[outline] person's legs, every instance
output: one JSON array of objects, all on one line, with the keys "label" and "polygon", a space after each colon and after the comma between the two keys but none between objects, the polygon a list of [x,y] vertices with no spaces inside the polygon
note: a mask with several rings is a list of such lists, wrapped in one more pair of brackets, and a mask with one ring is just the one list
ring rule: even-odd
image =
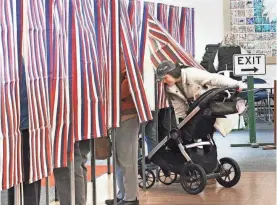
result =
[{"label": "person's legs", "polygon": [[117,198],[121,200],[124,198],[125,194],[125,190],[123,181],[124,181],[123,177],[123,173],[121,168],[120,168],[118,160],[117,161],[116,172],[116,176],[118,191]]},{"label": "person's legs", "polygon": [[79,146],[82,159],[81,168],[82,168],[84,183],[85,195],[85,199],[87,202],[87,171],[86,164],[88,160],[87,156],[90,151],[90,146],[91,140],[84,140],[79,142]]},{"label": "person's legs", "polygon": [[156,134],[157,133],[156,124],[155,115],[153,112],[153,120],[149,121],[147,124],[145,128],[145,140],[147,144],[148,153],[150,153],[155,147],[158,143]]},{"label": "person's legs", "polygon": [[[74,144],[74,161],[75,181],[75,204],[78,205],[84,205],[86,204],[85,197],[85,191],[83,169],[81,165],[82,163],[82,157],[80,151],[79,144],[78,142]],[[70,172],[68,167],[61,167],[63,168],[58,168],[54,169],[54,174],[56,185],[56,186],[60,201],[60,205],[66,205],[70,204],[71,200],[70,193]]]},{"label": "person's legs", "polygon": [[122,171],[124,188],[125,190],[124,201],[136,201],[138,197],[138,184],[137,180],[138,176],[138,166],[137,162],[138,158],[138,140],[139,122],[137,116],[126,121],[122,122],[121,127],[117,129],[116,136],[116,148],[118,165]]},{"label": "person's legs", "polygon": [[[29,205],[39,205],[40,201],[41,189],[41,180],[35,182],[31,184],[28,183],[30,166],[30,162],[29,157],[30,153],[29,140],[29,132],[28,130],[24,130],[20,133],[22,134],[23,154],[23,169],[24,179],[23,187],[24,195],[23,193],[24,199],[24,204]],[[8,204],[10,205],[14,205],[14,188],[12,188],[8,190]]]}]

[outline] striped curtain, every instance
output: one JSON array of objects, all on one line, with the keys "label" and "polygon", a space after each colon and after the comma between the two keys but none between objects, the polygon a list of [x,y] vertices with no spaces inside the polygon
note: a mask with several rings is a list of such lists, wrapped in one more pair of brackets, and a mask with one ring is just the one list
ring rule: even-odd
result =
[{"label": "striped curtain", "polygon": [[105,110],[104,122],[108,130],[111,126],[111,121],[109,105],[112,104],[111,100],[109,97],[109,81],[110,83],[109,73],[110,57],[109,52],[110,48],[109,43],[110,21],[110,7],[109,0],[102,0],[101,9],[101,16],[102,20],[101,25],[102,43],[104,62],[103,60],[102,79],[102,88],[105,108]]},{"label": "striped curtain", "polygon": [[[169,29],[169,20],[168,22],[169,16],[169,6],[164,4],[158,3],[157,6],[157,18],[163,27],[167,30]],[[164,89],[164,85],[163,82],[159,82],[157,86],[158,92],[158,103],[159,109],[161,109],[169,106],[168,99],[167,101]]]},{"label": "striped curtain", "polygon": [[169,28],[169,24],[168,20],[169,16],[169,5],[158,3],[157,6],[157,18],[166,30],[170,29]]},{"label": "striped curtain", "polygon": [[139,45],[140,47],[139,40],[139,36],[141,25],[141,5],[140,1],[134,0],[129,0],[129,4],[128,9],[129,19],[131,28],[131,32],[134,45],[134,48],[135,54],[139,62],[140,56],[140,52]]},{"label": "striped curtain", "polygon": [[109,127],[120,127],[120,71],[121,73],[120,66],[120,50],[121,46],[120,35],[120,1],[109,1],[109,10],[111,19],[108,21],[110,29],[108,40],[109,49],[108,50],[108,56],[111,56],[108,62],[109,71],[108,75],[109,79],[109,114],[110,118],[109,123]]},{"label": "striped curtain", "polygon": [[129,18],[127,10],[127,6],[125,2],[121,0],[120,11],[120,31],[124,56],[126,64],[127,75],[130,87],[130,91],[134,101],[139,117],[141,123],[152,119],[152,116],[149,104],[148,103],[145,92],[141,74],[139,70],[138,62],[135,53],[135,47],[132,40],[131,30]]},{"label": "striped curtain", "polygon": [[102,109],[101,119],[102,121],[102,130],[103,128],[102,134],[106,135],[108,114],[108,98],[107,94],[108,90],[108,77],[107,79],[106,75],[108,72],[108,60],[107,55],[108,57],[107,48],[108,50],[107,43],[107,37],[105,33],[105,27],[107,19],[105,19],[105,12],[106,6],[104,1],[102,0],[97,0],[95,1],[94,2],[94,19],[95,33],[96,37],[95,39],[97,44],[96,49],[97,54],[98,58],[98,65],[100,81],[100,91],[102,95],[102,103],[104,107]]},{"label": "striped curtain", "polygon": [[26,17],[24,17],[23,42],[23,48],[22,55],[24,59],[28,99],[29,121],[30,145],[30,175],[29,182],[31,183],[47,176],[51,173],[52,169],[50,129],[49,91],[49,77],[47,60],[46,30],[46,1],[39,1],[31,0],[23,2],[23,10],[26,11]]},{"label": "striped curtain", "polygon": [[149,31],[148,35],[150,43],[151,57],[152,62],[155,68],[157,68],[160,63],[165,60],[170,60],[174,62],[179,62],[179,61],[186,65],[195,67],[201,69],[203,69],[201,65],[187,52],[185,50],[164,28],[158,20],[153,17],[154,16],[149,15],[148,20]]},{"label": "striped curtain", "polygon": [[180,12],[180,7],[174,6],[170,6],[169,10],[168,25],[168,30],[169,32],[175,40],[179,43],[180,43],[180,15],[179,10]]},{"label": "striped curtain", "polygon": [[74,78],[72,72],[72,52],[68,49],[72,43],[70,36],[72,17],[72,3],[67,1],[60,1],[52,0],[48,5],[48,11],[46,12],[48,21],[47,20],[49,30],[47,38],[49,52],[48,53],[50,84],[50,105],[51,127],[51,134],[53,150],[54,166],[55,168],[67,166],[67,162],[69,157],[68,153],[72,153],[74,131],[73,130],[73,116],[72,109],[73,111],[72,94],[72,81]]},{"label": "striped curtain", "polygon": [[143,6],[142,15],[142,19],[140,33],[139,32],[140,37],[139,48],[139,67],[142,73],[143,73],[144,58],[145,54],[146,44],[147,36],[148,18],[148,13],[151,12],[150,9],[150,3],[144,3]]},{"label": "striped curtain", "polygon": [[[106,135],[105,116],[104,110],[105,106],[101,88],[102,80],[102,75],[103,61],[101,55],[102,54],[101,31],[100,19],[94,19],[94,5],[100,8],[101,6],[97,0],[93,6],[92,1],[88,0],[79,1],[77,0],[72,0],[75,20],[76,40],[76,57],[77,63],[76,71],[77,69],[78,102],[76,111],[77,112],[78,128],[77,134],[75,137],[76,141],[98,137]],[[95,25],[100,25],[95,32]],[[101,17],[100,13],[95,15]],[[98,39],[100,42],[96,43]]]},{"label": "striped curtain", "polygon": [[194,15],[194,9],[192,8],[181,8],[180,30],[180,41],[181,45],[186,49],[184,50],[188,51],[194,58],[195,54],[195,40]]},{"label": "striped curtain", "polygon": [[1,184],[0,189],[6,189],[11,187],[18,183],[22,182],[21,139],[21,135],[19,130],[20,122],[20,108],[19,77],[19,65],[18,46],[20,43],[20,37],[17,31],[21,31],[21,18],[17,18],[17,15],[21,17],[20,12],[21,6],[19,1],[12,1],[0,0],[0,78],[0,150],[0,182]]}]

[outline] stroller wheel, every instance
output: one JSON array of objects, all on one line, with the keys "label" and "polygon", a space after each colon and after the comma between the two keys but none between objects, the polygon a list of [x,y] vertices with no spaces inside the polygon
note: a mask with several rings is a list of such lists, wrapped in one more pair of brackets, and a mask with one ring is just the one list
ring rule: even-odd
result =
[{"label": "stroller wheel", "polygon": [[177,178],[177,174],[172,172],[165,172],[161,169],[159,169],[158,174],[158,180],[162,183],[166,185],[170,185],[175,182]]},{"label": "stroller wheel", "polygon": [[[155,183],[156,177],[155,179],[155,175],[152,170],[148,169],[146,169],[145,172],[146,188],[147,189],[151,188]],[[142,169],[139,169],[138,172],[138,179],[139,187],[142,188],[143,188],[143,180]]]},{"label": "stroller wheel", "polygon": [[195,195],[201,193],[204,189],[206,185],[207,181],[207,177],[205,172],[203,168],[200,166],[196,164],[187,164],[189,165],[185,165],[183,170],[181,174],[181,184],[183,188],[187,193]]},{"label": "stroller wheel", "polygon": [[221,159],[220,160],[220,168],[221,176],[216,178],[217,182],[221,185],[227,188],[229,188],[234,186],[239,182],[241,175],[241,171],[239,166],[237,162],[234,160],[230,158],[223,158]]}]

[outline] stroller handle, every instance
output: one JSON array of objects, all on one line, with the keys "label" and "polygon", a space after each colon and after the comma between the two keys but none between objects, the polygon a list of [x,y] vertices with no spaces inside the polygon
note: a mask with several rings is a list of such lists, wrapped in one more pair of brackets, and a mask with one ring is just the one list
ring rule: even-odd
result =
[{"label": "stroller handle", "polygon": [[[211,102],[210,101],[210,99],[212,99],[218,94],[226,90],[232,90],[229,88],[225,87],[223,88],[217,88],[213,89],[213,91],[199,103],[199,107],[202,108],[207,106],[207,103]],[[235,95],[237,95],[236,91],[237,92],[236,90]],[[234,96],[233,94],[232,98]],[[234,89],[233,90],[234,92]]]}]

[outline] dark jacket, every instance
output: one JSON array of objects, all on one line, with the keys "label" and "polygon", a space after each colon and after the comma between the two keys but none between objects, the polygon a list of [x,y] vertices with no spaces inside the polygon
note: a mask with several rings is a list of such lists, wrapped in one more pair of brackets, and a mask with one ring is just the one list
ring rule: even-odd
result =
[{"label": "dark jacket", "polygon": [[[224,47],[220,47],[218,51],[218,62],[219,62],[217,71],[219,72],[222,71],[227,70],[225,69],[232,71],[233,69],[233,55],[236,54],[241,54],[241,48],[238,46],[231,47],[227,47],[223,46]],[[230,77],[236,80],[241,80],[241,77],[235,77],[232,73]]]},{"label": "dark jacket", "polygon": [[24,60],[22,64],[22,69],[20,75],[20,129],[23,130],[27,129],[29,128],[29,124],[28,107],[28,98],[27,93],[26,76],[24,62]]}]

